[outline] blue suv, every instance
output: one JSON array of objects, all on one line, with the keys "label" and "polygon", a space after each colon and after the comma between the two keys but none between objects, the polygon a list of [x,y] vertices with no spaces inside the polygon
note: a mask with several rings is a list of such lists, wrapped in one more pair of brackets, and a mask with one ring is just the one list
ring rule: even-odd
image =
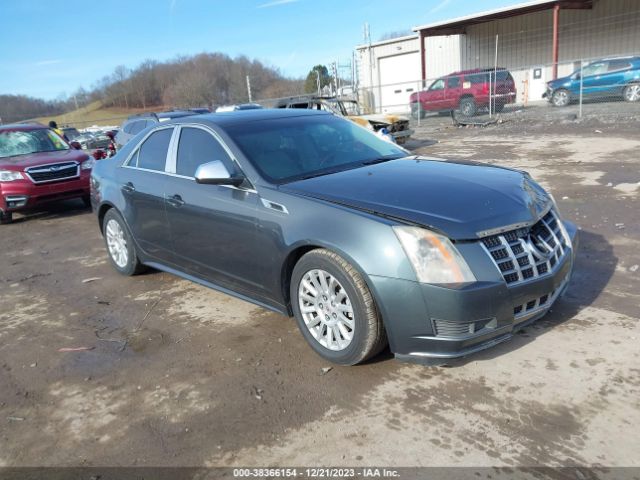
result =
[{"label": "blue suv", "polygon": [[543,97],[547,98],[554,106],[560,107],[569,105],[571,101],[579,98],[581,82],[583,98],[610,97],[622,97],[625,101],[634,102],[640,100],[640,57],[622,57],[620,58],[603,59],[591,63],[567,77],[558,78],[547,83],[547,89]]}]

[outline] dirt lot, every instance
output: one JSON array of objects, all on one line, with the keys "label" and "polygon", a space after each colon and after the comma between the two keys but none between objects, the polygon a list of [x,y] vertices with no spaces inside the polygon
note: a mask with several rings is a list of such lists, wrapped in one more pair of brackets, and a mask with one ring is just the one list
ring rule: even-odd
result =
[{"label": "dirt lot", "polygon": [[[292,320],[157,271],[134,278],[119,277],[109,265],[94,216],[71,201],[0,228],[0,465],[158,466],[163,465],[311,465],[482,466],[583,465],[640,466],[637,430],[640,420],[640,364],[639,360],[640,248],[640,135],[637,124],[560,123],[527,128],[515,122],[484,129],[455,129],[444,118],[422,125],[411,147],[427,155],[486,161],[527,169],[554,194],[564,215],[582,228],[575,276],[567,294],[548,315],[509,342],[443,369],[396,362],[388,353],[365,366],[321,370],[328,366],[307,347]],[[60,352],[65,347],[89,347],[88,351]]]}]

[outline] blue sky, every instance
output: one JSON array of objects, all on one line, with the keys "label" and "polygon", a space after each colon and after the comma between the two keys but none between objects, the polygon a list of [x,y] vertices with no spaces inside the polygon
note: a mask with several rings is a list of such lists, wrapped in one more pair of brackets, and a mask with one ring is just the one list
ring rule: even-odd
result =
[{"label": "blue sky", "polygon": [[370,23],[372,39],[376,40],[385,33],[409,29],[414,26],[517,3],[513,0],[460,1],[456,0],[120,0],[101,2],[82,0],[0,0],[0,94],[23,94],[51,99],[64,93],[69,94],[81,86],[86,88],[121,64],[132,68],[145,59],[166,60],[181,54],[219,51],[233,56],[244,54],[278,68],[288,76],[304,76],[314,64],[349,60],[354,46],[362,43],[363,23]]}]

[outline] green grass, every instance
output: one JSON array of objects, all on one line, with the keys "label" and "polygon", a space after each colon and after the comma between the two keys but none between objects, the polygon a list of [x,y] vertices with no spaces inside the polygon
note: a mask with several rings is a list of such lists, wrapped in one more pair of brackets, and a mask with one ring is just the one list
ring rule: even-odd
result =
[{"label": "green grass", "polygon": [[41,117],[34,120],[46,125],[51,120],[55,120],[60,127],[69,126],[73,126],[80,129],[95,125],[100,126],[106,126],[121,125],[124,120],[129,116],[133,114],[142,112],[144,109],[127,109],[114,107],[104,108],[101,101],[97,101],[91,103],[85,107],[60,115],[48,117]]}]

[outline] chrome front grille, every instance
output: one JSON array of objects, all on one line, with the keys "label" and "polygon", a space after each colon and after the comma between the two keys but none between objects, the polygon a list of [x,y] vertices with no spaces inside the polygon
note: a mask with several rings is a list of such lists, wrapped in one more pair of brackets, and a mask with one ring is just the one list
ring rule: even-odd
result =
[{"label": "chrome front grille", "polygon": [[36,184],[46,183],[70,179],[79,177],[80,166],[79,166],[78,162],[73,161],[26,168],[25,172],[32,182]]},{"label": "chrome front grille", "polygon": [[534,298],[525,303],[514,306],[514,314],[515,322],[518,323],[528,320],[537,314],[549,308],[565,288],[570,278],[567,276],[558,287],[552,291],[537,298]]},{"label": "chrome front grille", "polygon": [[570,250],[570,243],[561,225],[561,220],[555,211],[551,209],[536,223],[530,227],[520,228],[482,239],[482,245],[500,271],[507,285],[514,285],[549,274],[552,272]]}]

